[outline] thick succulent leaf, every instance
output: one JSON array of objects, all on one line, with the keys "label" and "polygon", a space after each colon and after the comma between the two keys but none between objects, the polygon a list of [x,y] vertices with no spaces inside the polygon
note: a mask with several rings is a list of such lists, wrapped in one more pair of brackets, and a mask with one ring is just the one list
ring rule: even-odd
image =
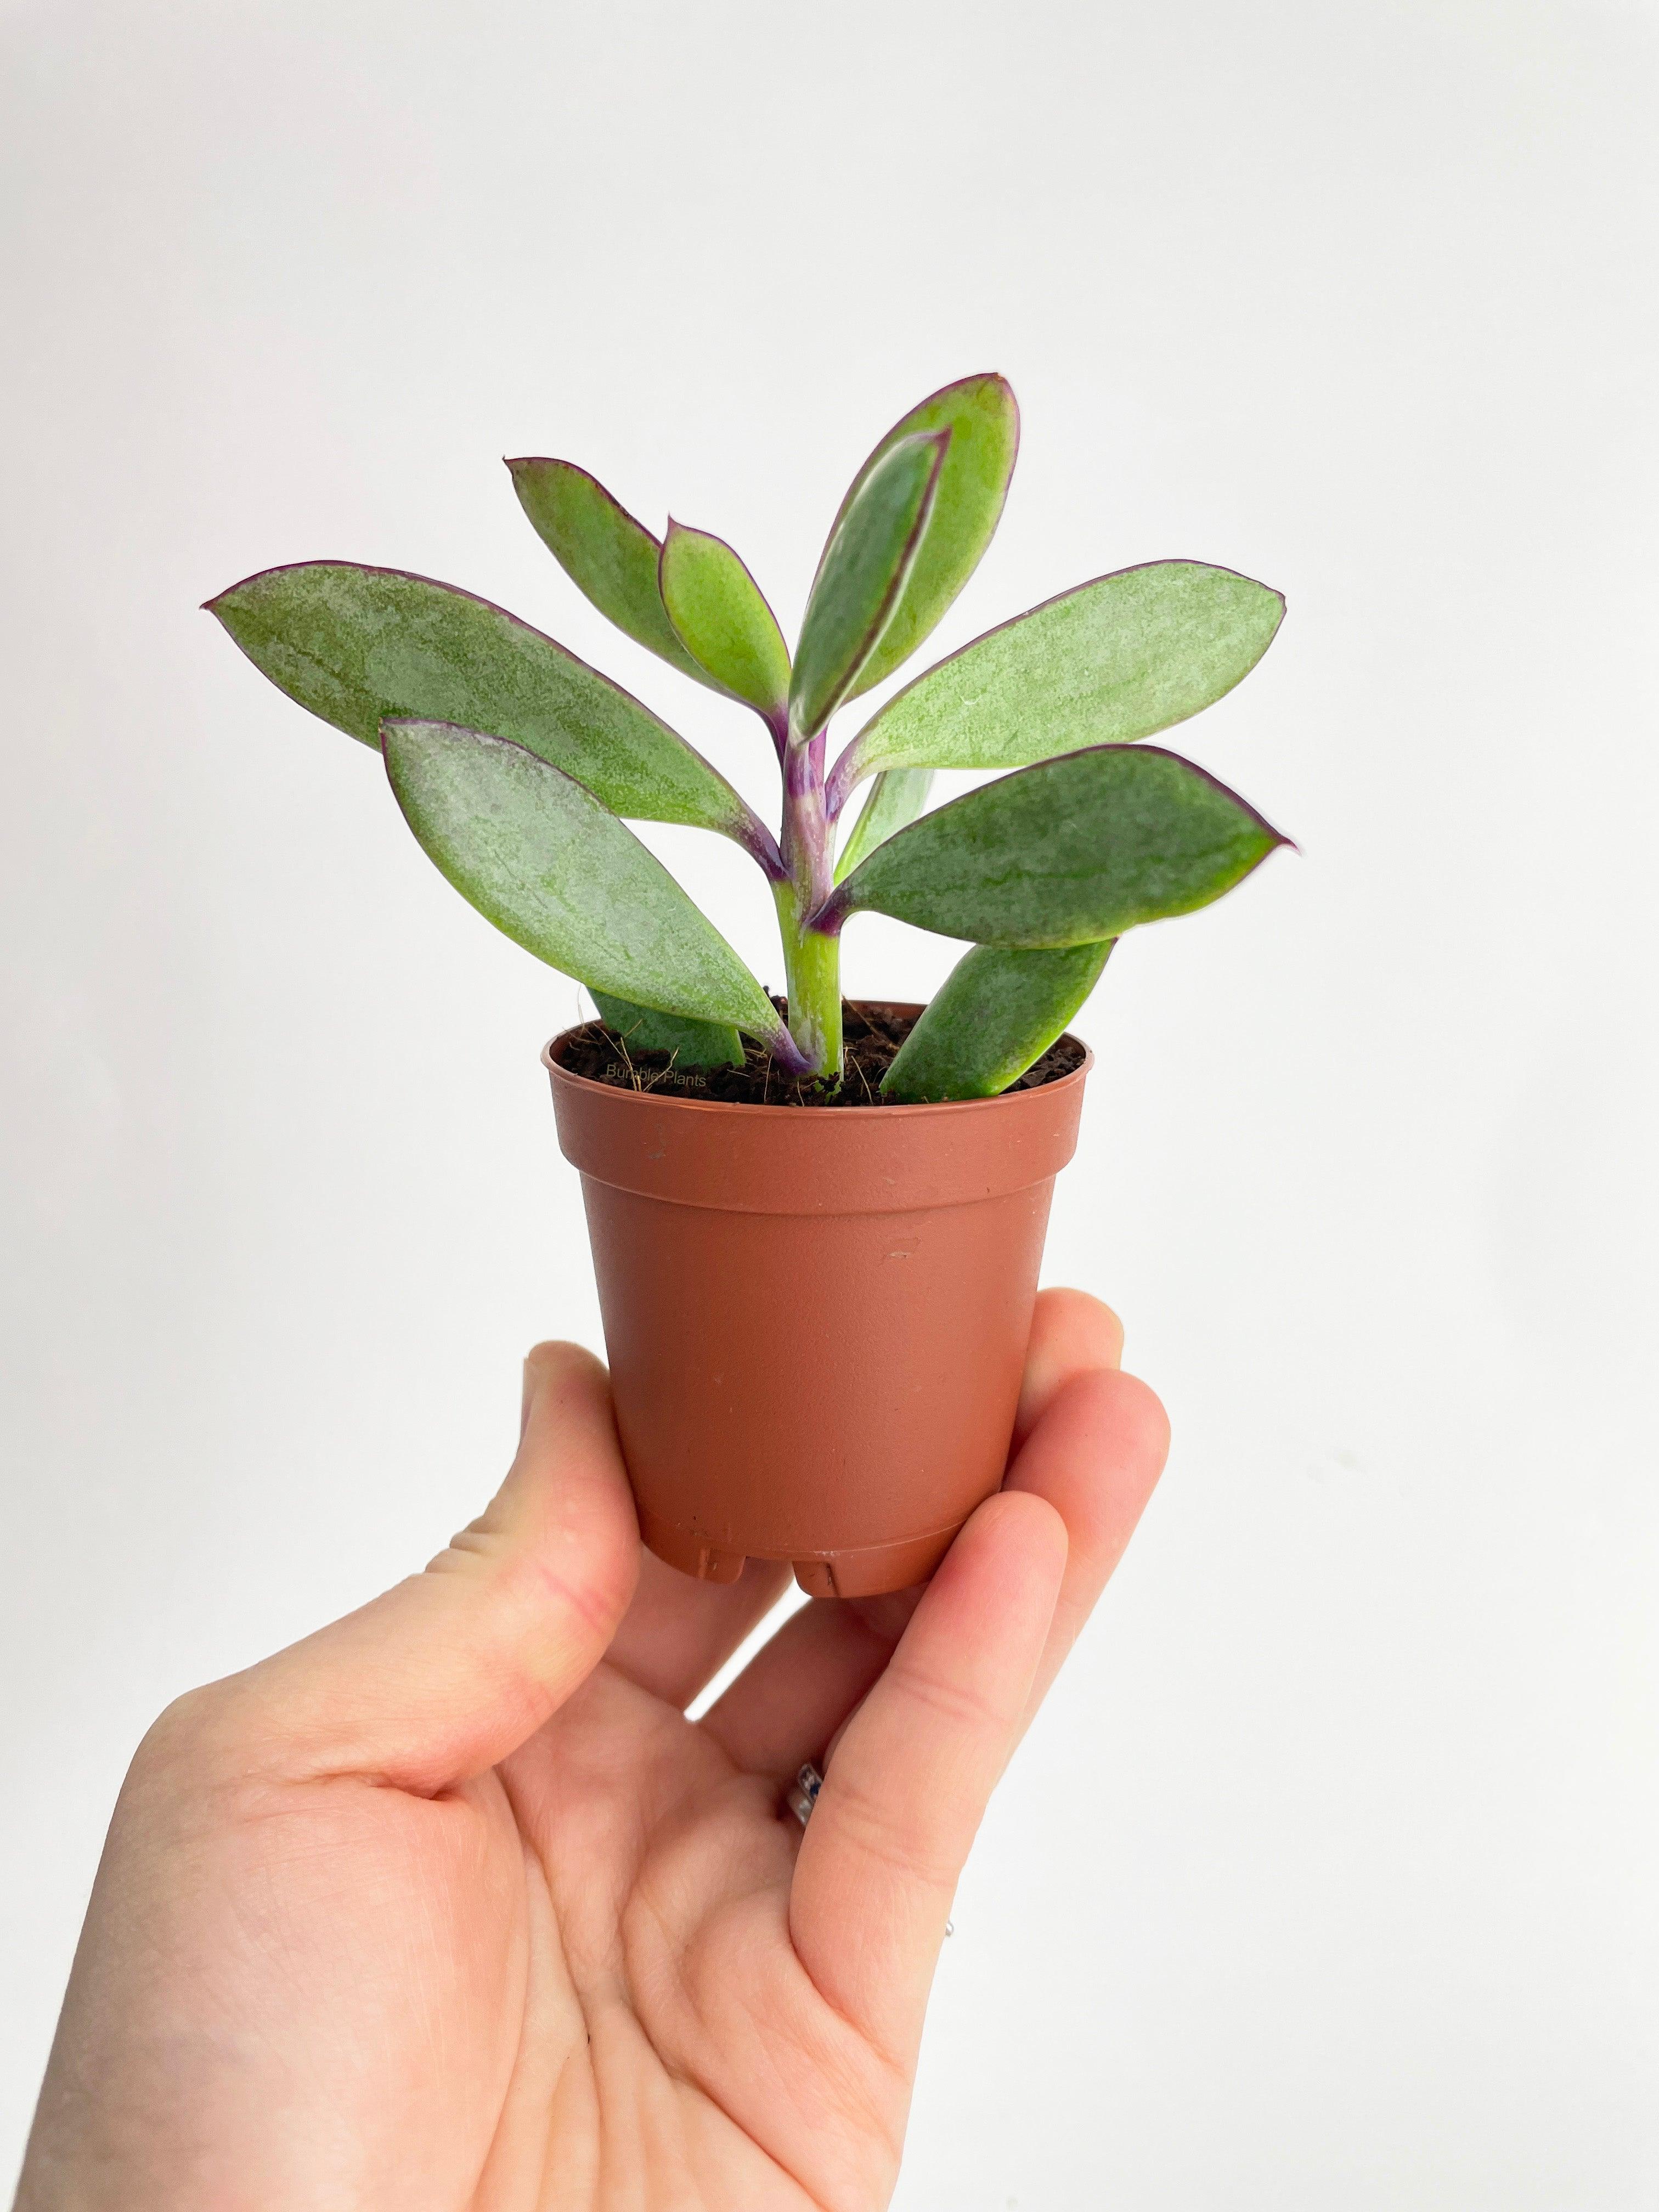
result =
[{"label": "thick succulent leaf", "polygon": [[913,567],[933,507],[950,433],[943,430],[902,438],[874,465],[832,530],[810,597],[795,659],[790,700],[791,725],[805,737],[822,729],[861,672],[886,627]]},{"label": "thick succulent leaf", "polygon": [[1083,585],[1004,624],[925,672],[873,716],[836,770],[842,791],[871,772],[903,765],[978,769],[1019,766],[1093,744],[1137,741],[1180,722],[1220,698],[1245,676],[1267,651],[1284,614],[1280,594],[1230,569],[1173,560],[1128,569]]},{"label": "thick succulent leaf", "polygon": [[705,1068],[744,1065],[744,1053],[739,1031],[731,1025],[698,1021],[654,1011],[590,987],[590,992],[603,1022],[634,1052],[659,1052],[672,1054],[677,1066]]},{"label": "thick succulent leaf", "polygon": [[384,726],[383,744],[389,780],[414,836],[450,883],[503,933],[550,965],[595,988],[652,1010],[738,1027],[771,1042],[782,1029],[779,1017],[750,971],[642,842],[583,785],[515,743],[434,720],[391,720]]},{"label": "thick succulent leaf", "polygon": [[1203,907],[1232,887],[1285,839],[1241,799],[1200,769],[1161,748],[1117,745],[1091,749],[1038,765],[981,787],[924,817],[878,848],[832,895],[824,919],[862,909],[878,911],[944,935],[1005,946],[1061,946],[1116,937],[1130,927]]},{"label": "thick succulent leaf", "polygon": [[1058,948],[1020,951],[980,945],[967,952],[923,1012],[881,1082],[884,1095],[909,1103],[997,1096],[1025,1073],[1064,1032],[1098,980],[1115,940]]},{"label": "thick succulent leaf", "polygon": [[1018,411],[1012,388],[1000,375],[987,373],[959,380],[920,403],[884,435],[856,475],[842,510],[843,515],[872,468],[901,439],[920,433],[948,429],[951,434],[933,508],[916,560],[880,640],[848,696],[855,696],[877,684],[909,657],[930,634],[972,574],[998,526],[1016,459],[1019,435]]},{"label": "thick succulent leaf", "polygon": [[915,819],[924,809],[933,780],[933,770],[900,769],[878,775],[837,861],[834,879],[839,884],[879,844]]},{"label": "thick succulent leaf", "polygon": [[454,722],[513,740],[574,777],[615,813],[719,830],[754,848],[754,817],[724,778],[640,702],[537,630],[483,599],[418,575],[343,563],[319,562],[269,570],[234,586],[208,605],[245,653],[278,687],[309,710],[368,744],[379,744],[380,726],[387,718],[417,717]]},{"label": "thick succulent leaf", "polygon": [[677,635],[665,608],[659,587],[659,541],[586,471],[565,460],[526,457],[507,462],[521,506],[534,528],[586,598],[629,637],[700,683],[710,680]]},{"label": "thick succulent leaf", "polygon": [[715,536],[678,525],[671,517],[658,566],[662,601],[677,633],[706,675],[725,691],[752,707],[781,732],[787,714],[790,674],[789,655],[775,616],[747,568],[731,546]]}]

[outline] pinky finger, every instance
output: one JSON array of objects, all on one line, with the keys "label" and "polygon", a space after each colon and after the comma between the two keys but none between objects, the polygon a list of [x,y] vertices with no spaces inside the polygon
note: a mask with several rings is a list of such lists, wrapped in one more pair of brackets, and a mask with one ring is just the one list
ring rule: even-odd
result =
[{"label": "pinky finger", "polygon": [[845,1729],[803,1838],[791,1893],[791,1929],[797,1954],[822,1995],[896,2063],[908,2063],[919,2038],[923,2009],[957,1880],[992,1791],[1018,1739],[1054,1614],[1067,1555],[1065,1525],[1051,1505],[1030,1493],[1003,1492],[985,1503],[968,1523],[928,1587],[888,1667]]}]

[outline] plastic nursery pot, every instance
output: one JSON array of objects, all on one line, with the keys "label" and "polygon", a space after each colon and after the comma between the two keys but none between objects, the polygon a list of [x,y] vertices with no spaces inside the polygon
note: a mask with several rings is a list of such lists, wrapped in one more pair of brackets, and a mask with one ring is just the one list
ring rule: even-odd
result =
[{"label": "plastic nursery pot", "polygon": [[574,1074],[561,1063],[568,1031],[545,1048],[562,1150],[580,1172],[618,1425],[647,1546],[679,1570],[715,1582],[735,1580],[747,1558],[791,1561],[799,1583],[814,1595],[864,1596],[926,1581],[973,1508],[1000,1485],[1012,1428],[1054,1181],[1073,1152],[1090,1056],[1060,1080],[990,1099],[942,1104],[817,1109],[699,1101],[679,1091],[623,1090]]}]

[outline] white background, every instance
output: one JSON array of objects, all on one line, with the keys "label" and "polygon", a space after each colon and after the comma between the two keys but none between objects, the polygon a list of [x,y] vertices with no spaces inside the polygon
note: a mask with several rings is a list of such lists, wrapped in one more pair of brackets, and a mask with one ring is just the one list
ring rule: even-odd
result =
[{"label": "white background", "polygon": [[[875,435],[927,390],[992,366],[1016,382],[1026,439],[1001,538],[942,631],[939,650],[1089,574],[1163,555],[1217,560],[1284,587],[1291,614],[1259,672],[1179,739],[1301,842],[1219,908],[1129,941],[1080,1023],[1099,1054],[1079,1155],[1057,1200],[1048,1271],[1115,1302],[1177,1436],[1167,1480],[1100,1619],[992,1813],[939,1978],[900,2203],[909,2212],[1111,2206],[1115,2212],[1645,2212],[1659,2200],[1659,1568],[1654,883],[1655,17],[1609,0],[984,4],[984,0],[182,0],[143,6],[11,0],[3,39],[3,1595],[0,1597],[0,2186],[16,2160],[112,1793],[143,1727],[175,1692],[246,1662],[420,1563],[487,1498],[510,1447],[520,1353],[538,1334],[599,1335],[574,1176],[558,1158],[538,1048],[577,996],[464,908],[408,841],[373,757],[268,689],[196,605],[248,570],[315,555],[380,561],[459,581],[544,624],[656,705],[769,809],[770,757],[757,726],[605,630],[520,518],[500,455],[574,456],[658,526],[666,510],[733,538],[792,624],[836,500]],[[769,981],[778,980],[763,884],[733,848],[673,831],[653,840]],[[867,921],[849,935],[852,988],[923,994],[954,948]]]}]

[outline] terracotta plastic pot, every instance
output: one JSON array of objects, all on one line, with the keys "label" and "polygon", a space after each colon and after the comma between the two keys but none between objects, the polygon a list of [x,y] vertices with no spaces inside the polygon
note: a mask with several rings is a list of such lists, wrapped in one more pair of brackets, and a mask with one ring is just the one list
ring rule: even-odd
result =
[{"label": "terracotta plastic pot", "polygon": [[1002,1480],[1054,1178],[1073,1153],[1089,1057],[1060,1081],[991,1099],[946,1104],[824,1109],[757,1107],[615,1088],[570,1073],[560,1060],[568,1031],[545,1048],[562,1150],[580,1171],[618,1423],[647,1545],[692,1576],[728,1582],[750,1557],[792,1562],[800,1586],[817,1595],[866,1595],[925,1581],[968,1515]]}]

